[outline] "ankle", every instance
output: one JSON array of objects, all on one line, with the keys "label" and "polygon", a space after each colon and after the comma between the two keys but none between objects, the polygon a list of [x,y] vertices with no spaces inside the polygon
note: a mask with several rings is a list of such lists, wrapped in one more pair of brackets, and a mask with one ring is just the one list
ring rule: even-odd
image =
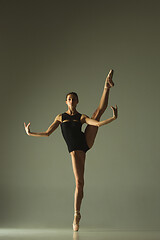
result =
[{"label": "ankle", "polygon": [[111,87],[110,85],[108,86],[104,86],[104,90],[109,91]]},{"label": "ankle", "polygon": [[111,87],[111,86],[107,80],[106,81],[104,87],[104,89],[110,89]]},{"label": "ankle", "polygon": [[80,214],[80,210],[75,210],[74,213],[75,215],[79,215]]}]

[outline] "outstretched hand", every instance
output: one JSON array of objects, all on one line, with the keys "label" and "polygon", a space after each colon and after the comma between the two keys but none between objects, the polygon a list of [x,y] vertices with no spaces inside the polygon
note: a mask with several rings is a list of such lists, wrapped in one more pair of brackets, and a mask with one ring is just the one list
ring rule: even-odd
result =
[{"label": "outstretched hand", "polygon": [[26,125],[25,121],[24,123],[25,130],[28,136],[30,132],[30,130],[29,125],[30,127],[30,121],[28,125]]},{"label": "outstretched hand", "polygon": [[115,107],[111,106],[111,108],[113,112],[113,117],[116,119],[118,116],[118,109],[116,104]]}]

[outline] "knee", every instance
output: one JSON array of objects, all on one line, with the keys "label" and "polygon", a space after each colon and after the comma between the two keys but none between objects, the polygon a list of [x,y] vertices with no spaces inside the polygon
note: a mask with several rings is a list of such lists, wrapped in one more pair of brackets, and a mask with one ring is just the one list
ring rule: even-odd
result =
[{"label": "knee", "polygon": [[83,191],[84,183],[84,179],[76,179],[76,188],[81,191],[82,189]]},{"label": "knee", "polygon": [[93,112],[92,119],[94,119],[98,121],[100,120],[100,118],[103,113],[102,109],[101,109],[98,107],[94,113]]},{"label": "knee", "polygon": [[98,107],[97,110],[97,117],[99,121],[102,114],[103,114],[104,110]]}]

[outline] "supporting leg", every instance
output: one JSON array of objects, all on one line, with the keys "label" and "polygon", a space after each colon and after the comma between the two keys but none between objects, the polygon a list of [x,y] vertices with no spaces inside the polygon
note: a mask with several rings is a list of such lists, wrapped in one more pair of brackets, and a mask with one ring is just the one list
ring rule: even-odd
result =
[{"label": "supporting leg", "polygon": [[83,197],[84,178],[85,158],[85,153],[82,151],[77,150],[72,152],[71,153],[72,163],[73,171],[75,178],[75,183],[76,185],[74,199],[74,209],[76,212],[76,210],[80,211],[81,202]]},{"label": "supporting leg", "polygon": [[[111,70],[108,75],[105,82],[104,88],[99,105],[95,112],[93,114],[91,118],[96,120],[99,121],[100,119],[100,118],[106,109],[108,105],[108,103],[110,88],[115,85],[114,84],[112,80],[113,74],[113,70]],[[87,143],[89,148],[91,148],[93,146],[95,139],[96,136],[98,131],[98,127],[93,126],[89,125],[88,124],[85,130],[85,134]]]},{"label": "supporting leg", "polygon": [[74,197],[74,214],[73,229],[74,231],[78,231],[79,227],[79,222],[81,217],[80,213],[80,209],[82,201],[84,194],[83,195],[84,179],[85,159],[85,152],[77,150],[72,152],[71,153],[72,163],[74,175],[75,177],[75,181],[76,185]]}]

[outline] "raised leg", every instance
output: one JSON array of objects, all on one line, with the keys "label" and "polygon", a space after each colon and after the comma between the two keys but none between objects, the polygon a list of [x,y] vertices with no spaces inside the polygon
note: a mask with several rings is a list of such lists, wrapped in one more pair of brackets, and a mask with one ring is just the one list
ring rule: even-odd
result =
[{"label": "raised leg", "polygon": [[[95,112],[93,114],[91,118],[96,120],[99,121],[100,119],[100,118],[106,109],[108,105],[108,103],[110,88],[115,85],[114,84],[112,80],[113,74],[113,70],[110,70],[110,71],[106,79],[102,95],[99,105]],[[98,131],[98,127],[93,126],[89,125],[88,124],[85,130],[85,134],[88,147],[91,148],[93,146],[95,139],[96,136]]]},{"label": "raised leg", "polygon": [[77,150],[72,152],[71,153],[72,162],[74,177],[75,175],[75,181],[76,185],[74,197],[74,213],[73,229],[76,231],[78,231],[79,227],[79,222],[81,217],[80,213],[80,209],[82,201],[84,195],[83,191],[84,183],[84,178],[85,160],[85,152]]}]

